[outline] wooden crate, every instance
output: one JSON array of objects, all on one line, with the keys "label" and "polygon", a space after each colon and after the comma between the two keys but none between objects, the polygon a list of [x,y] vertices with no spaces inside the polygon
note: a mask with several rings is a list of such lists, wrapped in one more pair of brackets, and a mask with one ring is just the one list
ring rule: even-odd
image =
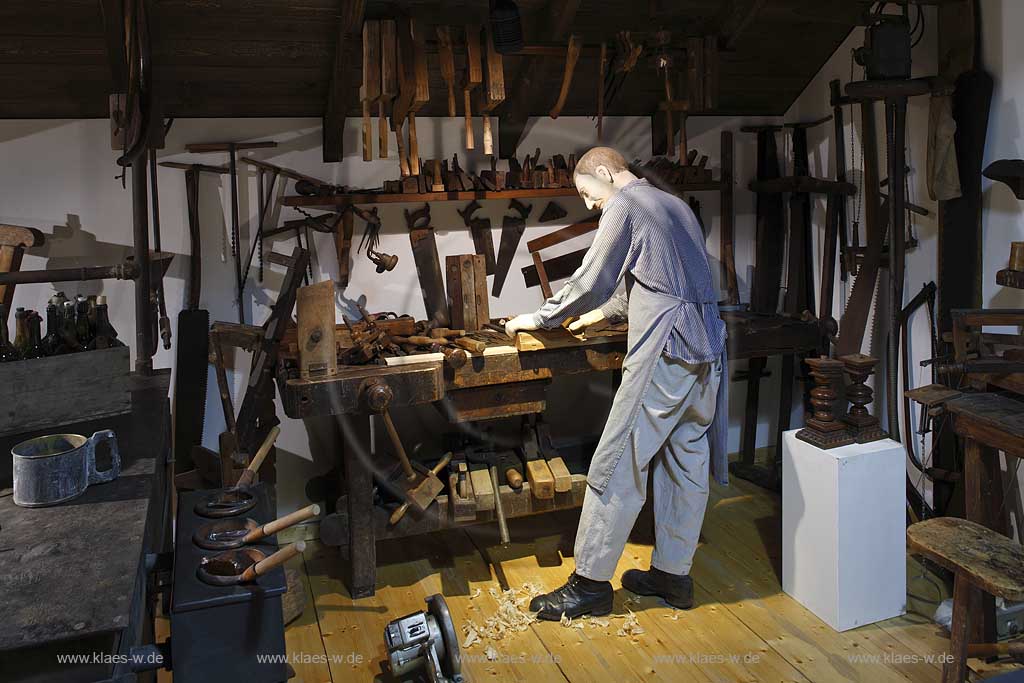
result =
[{"label": "wooden crate", "polygon": [[485,256],[474,254],[450,255],[446,257],[447,285],[451,323],[450,328],[476,331],[489,321],[489,299],[486,276]]},{"label": "wooden crate", "polygon": [[0,435],[14,434],[129,412],[131,408],[129,385],[130,355],[127,346],[0,364]]}]

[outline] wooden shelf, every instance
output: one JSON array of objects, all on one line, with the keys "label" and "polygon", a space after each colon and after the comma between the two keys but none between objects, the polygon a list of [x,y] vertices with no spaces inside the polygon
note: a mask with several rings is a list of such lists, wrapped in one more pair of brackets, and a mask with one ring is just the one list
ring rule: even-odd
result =
[{"label": "wooden shelf", "polygon": [[[336,207],[354,204],[366,205],[381,204],[484,200],[521,199],[539,199],[563,197],[579,197],[575,188],[546,188],[544,189],[519,189],[499,191],[476,191],[413,193],[376,193],[372,192],[344,194],[329,196],[287,196],[282,199],[283,206],[298,207]],[[720,191],[723,187],[721,180],[702,183],[689,183],[670,186],[677,193],[707,191]]]},{"label": "wooden shelf", "polygon": [[520,189],[500,191],[475,191],[412,193],[372,193],[341,194],[330,196],[287,196],[282,199],[282,205],[296,207],[332,207],[360,204],[410,203],[452,201],[488,200],[569,197],[579,197],[575,188],[547,188],[545,189]]}]

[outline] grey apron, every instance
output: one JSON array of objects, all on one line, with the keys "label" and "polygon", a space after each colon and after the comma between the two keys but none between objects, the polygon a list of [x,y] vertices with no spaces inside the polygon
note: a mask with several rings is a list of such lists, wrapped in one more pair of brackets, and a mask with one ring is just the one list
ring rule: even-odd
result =
[{"label": "grey apron", "polygon": [[[588,484],[599,493],[603,493],[623,453],[638,416],[655,368],[673,330],[681,320],[684,300],[669,294],[656,292],[636,283],[629,290],[627,351],[622,368],[622,380],[614,398],[605,427],[592,459],[588,474]],[[722,374],[717,397],[715,418],[708,431],[711,475],[722,485],[728,484],[728,470],[726,440],[728,422],[727,399],[728,378],[725,345],[721,354]]]}]

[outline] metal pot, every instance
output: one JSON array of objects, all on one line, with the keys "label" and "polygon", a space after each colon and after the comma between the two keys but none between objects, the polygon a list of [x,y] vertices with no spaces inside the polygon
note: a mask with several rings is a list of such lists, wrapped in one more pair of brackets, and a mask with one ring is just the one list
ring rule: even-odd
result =
[{"label": "metal pot", "polygon": [[[95,432],[91,437],[74,434],[59,434],[42,436],[22,442],[12,448],[14,491],[13,497],[15,504],[25,507],[40,507],[53,505],[70,500],[84,493],[89,485],[113,481],[120,475],[120,459],[115,433],[109,429]],[[103,441],[110,443],[111,467],[102,473],[96,469],[95,449]]]}]

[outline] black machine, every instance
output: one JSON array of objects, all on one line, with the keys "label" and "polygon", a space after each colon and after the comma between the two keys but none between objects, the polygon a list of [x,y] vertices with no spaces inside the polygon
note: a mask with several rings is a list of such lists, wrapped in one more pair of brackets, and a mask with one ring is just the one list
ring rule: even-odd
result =
[{"label": "black machine", "polygon": [[904,3],[902,14],[891,14],[881,13],[886,3],[882,4],[877,12],[869,14],[864,46],[856,50],[854,54],[855,61],[865,68],[867,80],[886,80],[907,79],[911,78],[911,53],[913,42],[913,33],[908,14],[908,5]]}]

